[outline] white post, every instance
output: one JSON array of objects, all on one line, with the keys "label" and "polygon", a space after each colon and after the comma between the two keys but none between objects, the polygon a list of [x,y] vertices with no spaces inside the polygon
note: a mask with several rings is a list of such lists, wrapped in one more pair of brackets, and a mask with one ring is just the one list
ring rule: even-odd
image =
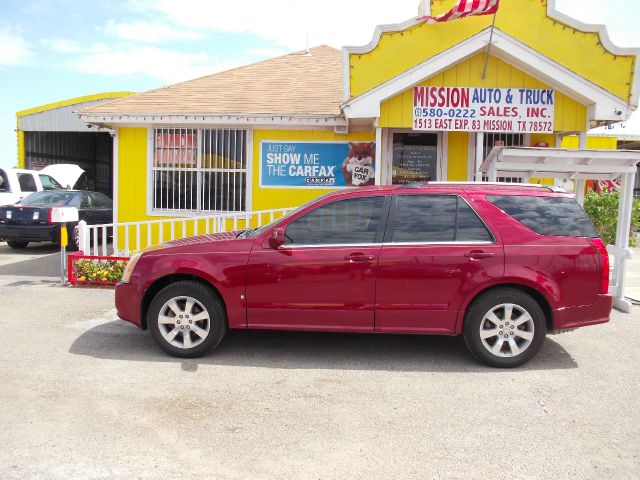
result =
[{"label": "white post", "polygon": [[79,235],[78,248],[86,255],[90,255],[88,243],[87,226],[86,222],[83,220],[78,221],[78,229]]},{"label": "white post", "polygon": [[585,193],[585,179],[575,179],[575,198],[578,203],[582,206],[584,205]]},{"label": "white post", "polygon": [[101,234],[102,238],[101,237],[102,243],[101,241],[102,247],[102,254],[103,256],[107,256],[107,228],[106,226],[102,226],[101,230]]},{"label": "white post", "polygon": [[377,126],[376,131],[375,161],[374,163],[375,173],[375,185],[381,185],[382,173],[382,154],[383,150],[382,133],[382,128],[378,127]]},{"label": "white post", "polygon": [[480,172],[480,167],[484,160],[484,132],[478,132],[476,135],[476,154],[475,169],[474,180],[478,182],[482,181],[482,172]]},{"label": "white post", "polygon": [[632,257],[633,252],[629,247],[630,226],[631,220],[633,196],[633,188],[635,180],[635,173],[627,173],[622,175],[621,179],[620,200],[619,204],[616,234],[616,256],[616,260],[614,264],[617,270],[614,274],[614,278],[617,278],[617,287],[614,292],[614,306],[624,312],[629,313],[632,307],[631,302],[625,299],[625,283],[626,261]]}]

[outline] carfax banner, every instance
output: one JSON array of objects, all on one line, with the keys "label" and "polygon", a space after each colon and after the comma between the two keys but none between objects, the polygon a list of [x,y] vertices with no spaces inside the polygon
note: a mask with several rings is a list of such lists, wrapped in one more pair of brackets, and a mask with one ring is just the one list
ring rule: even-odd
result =
[{"label": "carfax banner", "polygon": [[375,142],[304,142],[262,141],[260,155],[260,187],[345,187],[371,185],[375,184]]},{"label": "carfax banner", "polygon": [[554,117],[555,91],[550,89],[506,88],[440,87],[423,87],[414,87],[413,106],[413,130],[519,133],[554,133]]}]

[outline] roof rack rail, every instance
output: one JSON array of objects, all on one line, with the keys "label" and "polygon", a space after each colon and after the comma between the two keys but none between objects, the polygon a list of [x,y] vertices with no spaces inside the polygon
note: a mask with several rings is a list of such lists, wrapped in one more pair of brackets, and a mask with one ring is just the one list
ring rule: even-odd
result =
[{"label": "roof rack rail", "polygon": [[555,193],[568,193],[564,188],[552,185],[538,184],[527,183],[505,182],[496,182],[458,181],[438,181],[436,182],[428,182],[429,184],[434,185],[476,185],[513,186],[518,187],[541,188],[545,188]]},{"label": "roof rack rail", "polygon": [[430,184],[432,182],[426,181],[422,181],[424,182],[413,182],[405,184],[402,185],[397,188],[401,189],[418,189]]}]

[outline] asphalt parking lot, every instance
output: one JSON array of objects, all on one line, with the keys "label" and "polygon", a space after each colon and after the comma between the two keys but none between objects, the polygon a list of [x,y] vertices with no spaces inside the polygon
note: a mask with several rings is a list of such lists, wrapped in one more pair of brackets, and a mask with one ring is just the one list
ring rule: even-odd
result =
[{"label": "asphalt parking lot", "polygon": [[178,360],[161,354],[148,334],[115,318],[112,290],[59,287],[57,247],[36,247],[17,253],[0,243],[0,325],[6,337],[0,352],[0,425],[0,479],[116,479],[215,478],[222,479],[323,478],[523,478],[634,479],[640,477],[640,350],[640,306],[629,315],[614,312],[611,323],[549,337],[537,358],[520,369],[504,371],[476,365],[458,338],[262,332],[231,332],[216,352],[198,360]]}]

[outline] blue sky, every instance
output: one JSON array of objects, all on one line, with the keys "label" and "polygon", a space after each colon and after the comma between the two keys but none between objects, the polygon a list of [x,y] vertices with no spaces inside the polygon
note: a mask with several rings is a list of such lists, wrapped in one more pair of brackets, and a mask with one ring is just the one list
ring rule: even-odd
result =
[{"label": "blue sky", "polygon": [[[404,21],[416,14],[419,0],[326,0],[319,2],[296,0],[120,0],[89,1],[85,0],[0,0],[0,166],[14,166],[16,161],[15,111],[78,96],[107,91],[143,91],[304,48],[308,31],[311,46],[324,43],[337,47],[368,44],[376,25]],[[640,47],[640,11],[635,0],[556,0],[557,9],[584,22],[607,24],[611,38],[617,45]]]}]

